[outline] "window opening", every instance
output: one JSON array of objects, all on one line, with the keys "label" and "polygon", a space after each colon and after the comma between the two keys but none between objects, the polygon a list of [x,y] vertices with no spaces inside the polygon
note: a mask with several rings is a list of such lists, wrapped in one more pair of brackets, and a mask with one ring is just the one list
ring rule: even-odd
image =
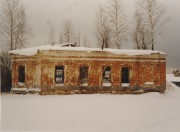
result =
[{"label": "window opening", "polygon": [[103,78],[102,76],[103,82],[103,86],[111,86],[111,67],[103,67]]},{"label": "window opening", "polygon": [[64,66],[56,66],[55,69],[55,82],[59,84],[60,83],[64,83]]},{"label": "window opening", "polygon": [[18,81],[22,83],[25,83],[25,66],[20,66],[19,69],[19,74]]},{"label": "window opening", "polygon": [[80,67],[80,84],[88,85],[88,67]]},{"label": "window opening", "polygon": [[122,68],[121,79],[121,83],[129,83],[129,68],[125,67]]}]

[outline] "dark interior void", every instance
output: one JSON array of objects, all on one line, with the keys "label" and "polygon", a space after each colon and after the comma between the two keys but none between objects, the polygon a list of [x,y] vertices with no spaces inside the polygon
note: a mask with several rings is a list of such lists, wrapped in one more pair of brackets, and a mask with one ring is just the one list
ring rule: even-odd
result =
[{"label": "dark interior void", "polygon": [[24,83],[25,81],[25,66],[20,66],[19,68],[19,72],[18,81]]},{"label": "dark interior void", "polygon": [[88,67],[80,67],[80,81],[81,85],[83,83],[88,83]]},{"label": "dark interior void", "polygon": [[121,70],[121,83],[129,83],[129,68],[125,67],[124,66]]}]

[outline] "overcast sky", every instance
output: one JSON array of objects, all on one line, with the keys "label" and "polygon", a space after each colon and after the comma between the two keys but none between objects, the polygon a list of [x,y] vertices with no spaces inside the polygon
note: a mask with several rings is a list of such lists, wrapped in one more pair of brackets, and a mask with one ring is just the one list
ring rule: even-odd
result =
[{"label": "overcast sky", "polygon": [[[60,31],[62,26],[62,22],[66,19],[71,20],[73,24],[76,31],[81,33],[82,35],[86,33],[90,40],[93,46],[95,42],[95,37],[93,33],[94,27],[95,11],[100,4],[104,5],[106,6],[111,0],[22,0],[27,10],[28,17],[29,21],[29,25],[32,27],[33,37],[30,42],[31,45],[40,45],[44,44],[47,40],[48,32],[49,29],[48,24],[49,22],[54,27],[56,35],[56,41],[58,41],[58,35]],[[168,68],[173,67],[180,67],[180,0],[160,0],[165,4],[167,8],[167,13],[170,17],[172,21],[169,24],[167,28],[157,42],[157,44],[155,47],[156,50],[160,50],[167,53],[168,57]],[[122,0],[123,8],[125,15],[126,13],[126,19],[130,27],[133,23],[133,15],[135,7],[135,2],[138,0]],[[124,47],[133,47],[132,41],[127,41]]]}]

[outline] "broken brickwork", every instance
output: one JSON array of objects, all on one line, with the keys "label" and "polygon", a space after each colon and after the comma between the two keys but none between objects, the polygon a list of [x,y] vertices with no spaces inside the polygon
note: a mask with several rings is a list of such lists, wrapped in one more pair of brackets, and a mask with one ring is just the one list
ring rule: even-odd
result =
[{"label": "broken brickwork", "polygon": [[[160,53],[145,55],[124,55],[109,53],[111,52],[101,51],[88,52],[82,51],[48,51],[40,51],[35,55],[31,56],[15,55],[11,55],[12,61],[12,84],[13,88],[24,88],[22,87],[31,88],[39,88],[42,90],[70,90],[68,91],[77,90],[89,90],[93,92],[102,91],[121,91],[125,89],[128,90],[136,90],[149,88],[149,86],[157,90],[166,90],[166,56]],[[80,67],[88,67],[88,80],[86,85],[81,84],[80,77]],[[25,82],[21,84],[18,80],[19,73],[18,68],[20,66],[25,66]],[[121,71],[123,67],[128,68],[128,85],[123,85],[121,81],[122,79],[122,71]],[[105,75],[110,81],[109,85],[103,84],[103,67],[110,67],[110,72]],[[61,66],[63,69],[63,71],[59,70],[59,79],[63,79],[63,83],[58,84],[56,78],[56,66]]]}]

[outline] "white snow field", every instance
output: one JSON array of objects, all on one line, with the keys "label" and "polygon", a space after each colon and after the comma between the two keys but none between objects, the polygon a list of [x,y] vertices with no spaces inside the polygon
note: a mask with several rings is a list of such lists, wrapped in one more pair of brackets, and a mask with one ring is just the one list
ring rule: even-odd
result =
[{"label": "white snow field", "polygon": [[180,89],[171,83],[167,83],[167,92],[164,94],[154,93],[150,93],[138,95],[119,95],[103,94],[81,95],[68,95],[64,96],[60,95],[49,96],[31,95],[1,95],[1,131],[45,131],[74,132],[180,132]]}]

